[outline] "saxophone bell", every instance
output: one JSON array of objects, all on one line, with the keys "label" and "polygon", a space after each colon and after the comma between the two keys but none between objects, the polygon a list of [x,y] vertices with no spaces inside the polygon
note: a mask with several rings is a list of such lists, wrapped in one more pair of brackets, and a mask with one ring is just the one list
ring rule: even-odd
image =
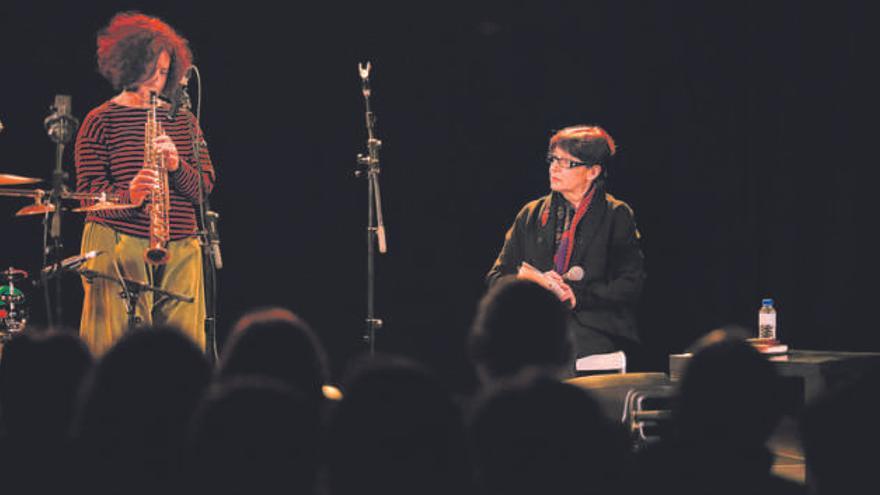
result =
[{"label": "saxophone bell", "polygon": [[152,246],[145,251],[145,261],[150,264],[155,265],[163,265],[167,263],[169,259],[169,253],[168,249],[160,245]]}]

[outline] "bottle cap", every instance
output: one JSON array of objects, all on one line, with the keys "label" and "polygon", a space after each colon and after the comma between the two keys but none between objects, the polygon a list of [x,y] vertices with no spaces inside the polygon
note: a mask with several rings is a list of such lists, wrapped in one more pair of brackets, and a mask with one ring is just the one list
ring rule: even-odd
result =
[{"label": "bottle cap", "polygon": [[766,298],[762,299],[762,305],[767,306],[772,306],[773,304],[773,299],[771,298]]}]

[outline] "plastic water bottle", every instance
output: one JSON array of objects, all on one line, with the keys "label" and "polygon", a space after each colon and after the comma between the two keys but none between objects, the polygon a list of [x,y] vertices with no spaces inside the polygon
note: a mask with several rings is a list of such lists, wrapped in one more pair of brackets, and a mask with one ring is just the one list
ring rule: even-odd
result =
[{"label": "plastic water bottle", "polygon": [[773,305],[773,299],[767,298],[762,300],[762,305],[758,314],[759,324],[759,338],[776,340],[777,334],[776,315],[777,317],[776,311]]}]

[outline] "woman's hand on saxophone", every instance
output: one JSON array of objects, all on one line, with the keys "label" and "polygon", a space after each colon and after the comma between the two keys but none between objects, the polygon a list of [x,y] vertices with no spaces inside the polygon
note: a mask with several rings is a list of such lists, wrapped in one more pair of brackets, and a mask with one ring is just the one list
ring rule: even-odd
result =
[{"label": "woman's hand on saxophone", "polygon": [[155,170],[147,168],[142,168],[131,181],[129,185],[129,191],[131,200],[133,204],[142,205],[145,199],[151,191],[158,187],[158,174]]},{"label": "woman's hand on saxophone", "polygon": [[166,169],[170,172],[173,172],[177,170],[179,166],[179,158],[178,151],[175,144],[168,135],[164,133],[155,138],[155,150],[163,156]]}]

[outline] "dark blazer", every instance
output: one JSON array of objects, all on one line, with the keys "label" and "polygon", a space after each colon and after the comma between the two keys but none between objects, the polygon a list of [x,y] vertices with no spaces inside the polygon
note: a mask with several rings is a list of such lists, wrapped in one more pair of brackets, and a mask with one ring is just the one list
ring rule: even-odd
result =
[{"label": "dark blazer", "polygon": [[[601,184],[597,184],[595,197],[577,228],[570,267],[581,266],[585,273],[583,280],[569,283],[577,299],[577,305],[571,312],[568,325],[575,337],[578,356],[621,349],[621,339],[634,343],[639,342],[635,311],[644,283],[644,258],[639,245],[639,234],[635,224],[633,211],[627,204],[606,193]],[[486,277],[487,284],[491,286],[504,276],[515,275],[524,260],[544,272],[553,269],[556,221],[564,221],[556,217],[557,205],[566,200],[558,193],[552,193],[525,205],[508,231],[501,251]]]}]

